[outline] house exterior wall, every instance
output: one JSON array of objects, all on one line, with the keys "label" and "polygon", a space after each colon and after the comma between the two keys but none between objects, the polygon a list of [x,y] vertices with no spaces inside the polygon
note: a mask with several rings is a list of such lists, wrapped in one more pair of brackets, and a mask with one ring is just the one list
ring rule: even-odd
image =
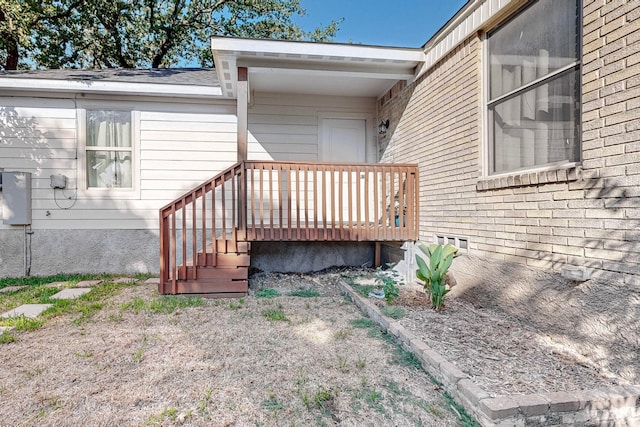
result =
[{"label": "house exterior wall", "polygon": [[[32,235],[25,235],[23,227],[0,224],[0,238],[3,250],[0,254],[0,276],[18,276],[24,273],[25,240],[31,257],[31,274],[40,275],[62,272],[157,272],[159,268],[158,237],[158,209],[236,162],[237,122],[235,100],[186,100],[182,102],[167,98],[115,97],[104,96],[93,99],[79,96],[45,93],[28,96],[17,93],[0,97],[0,170],[32,172]],[[319,128],[323,117],[357,117],[365,119],[371,128],[367,130],[372,156],[375,162],[375,98],[314,97],[290,95],[258,94],[249,109],[250,159],[319,161],[321,148]],[[111,189],[86,190],[82,188],[81,116],[78,109],[101,108],[133,109],[137,165],[134,189],[130,192]],[[67,190],[50,188],[50,175],[63,174],[69,178]]]},{"label": "house exterior wall", "polygon": [[[626,281],[629,285],[640,286],[640,131],[639,126],[640,108],[640,4],[636,2],[614,1],[610,2],[584,0],[583,4],[582,101],[582,162],[575,168],[554,169],[513,174],[496,179],[487,175],[483,165],[484,127],[482,34],[472,34],[436,62],[411,85],[399,84],[378,100],[378,116],[390,119],[391,129],[379,142],[381,160],[388,162],[418,162],[420,166],[421,240],[434,241],[435,236],[468,238],[468,253],[498,261],[515,262],[537,267],[560,269],[564,265],[587,267],[596,277]],[[478,27],[488,31],[499,22],[490,22]]]},{"label": "house exterior wall", "polygon": [[322,161],[321,128],[323,118],[359,118],[367,121],[368,162],[377,162],[375,136],[377,132],[375,126],[376,103],[375,98],[297,95],[291,94],[254,93],[248,112],[249,130],[249,160],[312,161]]},{"label": "house exterior wall", "polygon": [[[38,96],[13,96],[0,98],[0,119],[3,129],[0,141],[0,170],[32,172],[32,234],[26,239],[31,259],[31,274],[41,275],[62,272],[155,272],[159,270],[158,239],[158,209],[172,200],[235,162],[236,156],[236,120],[234,103],[229,101],[209,102],[178,102],[167,99],[119,98],[104,97],[99,99],[54,97],[49,93]],[[134,125],[137,170],[133,192],[114,189],[83,189],[80,180],[83,158],[79,145],[80,137],[77,110],[84,107],[96,108],[133,109],[137,119]],[[23,227],[7,225],[0,222],[0,239],[3,243],[0,265],[0,276],[22,275],[24,271],[24,247],[25,239]],[[69,180],[66,190],[50,188],[50,175],[65,174]]]}]

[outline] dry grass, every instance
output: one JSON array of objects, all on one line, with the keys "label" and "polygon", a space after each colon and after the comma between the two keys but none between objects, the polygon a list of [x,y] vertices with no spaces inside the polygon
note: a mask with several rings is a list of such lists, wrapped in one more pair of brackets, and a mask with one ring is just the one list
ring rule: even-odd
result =
[{"label": "dry grass", "polygon": [[274,276],[254,281],[253,290],[268,287],[277,289],[281,295],[310,295],[303,290],[316,289],[321,296],[279,296],[272,298],[257,298],[251,295],[242,300],[207,300],[200,306],[176,304],[166,311],[151,285],[124,287],[114,296],[106,296],[101,310],[89,320],[79,324],[66,314],[47,320],[40,330],[17,333],[18,341],[1,346],[0,395],[0,423],[4,425],[233,425],[293,426],[322,425],[457,425],[457,416],[442,393],[408,354],[402,352],[371,324],[363,320],[361,313],[328,282],[303,283],[294,276]]}]

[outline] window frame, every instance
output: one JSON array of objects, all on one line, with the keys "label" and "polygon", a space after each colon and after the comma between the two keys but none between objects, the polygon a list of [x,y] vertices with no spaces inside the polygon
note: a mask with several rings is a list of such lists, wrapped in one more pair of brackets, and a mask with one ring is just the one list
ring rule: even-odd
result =
[{"label": "window frame", "polygon": [[[490,38],[493,33],[508,25],[541,0],[532,0],[518,8],[505,20],[482,34],[483,89],[482,98],[482,122],[484,126],[484,138],[483,151],[484,155],[483,168],[483,177],[489,179],[511,176],[526,173],[558,170],[579,166],[582,162],[582,81],[582,24],[582,0],[577,0],[576,35],[577,40],[576,47],[576,57],[575,61],[495,98],[491,99],[490,74]],[[579,146],[577,150],[579,158],[574,161],[567,160],[523,167],[499,172],[494,171],[494,161],[495,144],[493,132],[494,125],[492,108],[504,101],[519,96],[528,91],[557,80],[575,71],[577,74],[574,104],[575,112],[576,142]]]},{"label": "window frame", "polygon": [[[132,105],[119,102],[112,102],[104,101],[98,102],[82,103],[78,105],[76,111],[78,150],[77,162],[78,172],[78,188],[83,191],[93,195],[106,194],[117,194],[119,198],[140,198],[139,180],[140,174],[140,133],[139,129],[140,117],[140,112]],[[90,151],[124,151],[131,152],[132,159],[131,164],[132,183],[131,187],[89,187],[87,179],[87,153]],[[117,111],[130,112],[131,122],[131,147],[99,147],[87,146],[87,112],[92,110],[113,111]]]}]

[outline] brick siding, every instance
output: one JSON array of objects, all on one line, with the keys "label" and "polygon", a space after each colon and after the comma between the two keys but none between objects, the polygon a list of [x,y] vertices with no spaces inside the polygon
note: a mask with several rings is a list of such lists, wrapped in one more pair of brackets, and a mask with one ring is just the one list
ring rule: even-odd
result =
[{"label": "brick siding", "polygon": [[640,287],[640,2],[585,0],[583,4],[582,117],[582,162],[580,167],[505,177],[499,180],[483,179],[482,169],[483,119],[481,38],[476,35],[470,37],[411,84],[399,83],[378,101],[378,116],[382,119],[390,118],[390,128],[386,135],[378,137],[381,162],[416,162],[420,164],[421,240],[432,241],[436,235],[469,237],[469,254],[545,268],[558,268],[565,264],[589,267],[595,277],[621,279]]}]

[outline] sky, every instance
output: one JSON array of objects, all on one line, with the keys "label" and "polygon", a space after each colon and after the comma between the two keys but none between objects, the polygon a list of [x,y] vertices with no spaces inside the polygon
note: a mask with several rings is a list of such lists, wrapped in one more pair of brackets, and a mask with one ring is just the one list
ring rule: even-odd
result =
[{"label": "sky", "polygon": [[426,43],[467,1],[463,0],[301,0],[302,7],[307,11],[307,15],[298,20],[299,24],[308,31],[320,25],[324,26],[333,20],[344,18],[340,26],[340,31],[332,41],[342,43],[357,43],[371,45],[417,48]]}]

